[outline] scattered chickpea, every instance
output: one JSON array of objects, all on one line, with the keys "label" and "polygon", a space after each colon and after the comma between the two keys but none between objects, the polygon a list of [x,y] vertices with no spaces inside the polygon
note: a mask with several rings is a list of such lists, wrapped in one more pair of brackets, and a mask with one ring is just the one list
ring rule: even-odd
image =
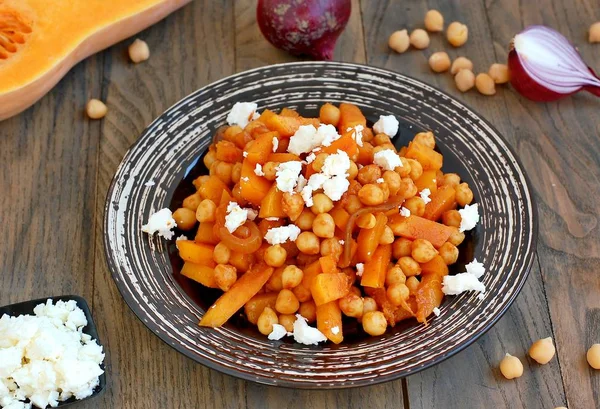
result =
[{"label": "scattered chickpea", "polygon": [[384,229],[383,233],[380,239],[379,243],[384,245],[393,243],[395,239],[394,234],[392,230],[389,226],[386,225]]},{"label": "scattered chickpea", "polygon": [[407,280],[405,284],[409,289],[410,294],[415,294],[418,289],[420,282],[415,276],[412,276],[407,278]]},{"label": "scattered chickpea", "polygon": [[475,85],[477,89],[481,94],[489,96],[496,93],[495,87],[495,83],[491,76],[485,73],[481,73],[476,76],[475,81]]},{"label": "scattered chickpea", "polygon": [[196,216],[195,212],[189,209],[182,207],[173,212],[173,218],[176,222],[178,228],[182,230],[191,230],[195,226],[196,222]]},{"label": "scattered chickpea", "polygon": [[421,29],[415,29],[410,35],[410,43],[414,48],[419,49],[426,49],[430,43],[430,39],[428,34],[425,30]]},{"label": "scattered chickpea", "polygon": [[442,216],[442,223],[447,226],[461,227],[460,226],[461,220],[462,218],[460,214],[457,210],[449,210],[445,212],[444,212]]},{"label": "scattered chickpea", "polygon": [[413,259],[418,263],[426,263],[432,260],[438,253],[438,252],[434,247],[428,240],[422,239],[415,239],[412,244],[412,250],[411,254]]},{"label": "scattered chickpea", "polygon": [[303,271],[294,265],[289,265],[285,267],[282,273],[281,279],[283,288],[287,289],[291,289],[297,286],[302,282],[303,276]]},{"label": "scattered chickpea", "polygon": [[437,10],[433,9],[427,12],[425,16],[424,23],[426,29],[431,32],[439,32],[443,31],[444,21],[443,15]]},{"label": "scattered chickpea", "polygon": [[[330,238],[334,237],[335,231],[335,223],[333,217],[328,213],[321,213],[316,216],[312,228],[315,235],[322,238]],[[320,252],[320,246],[319,249]]]},{"label": "scattered chickpea", "polygon": [[400,237],[394,241],[392,249],[394,259],[399,259],[402,257],[406,257],[411,255],[412,249],[412,241],[406,238]]},{"label": "scattered chickpea", "polygon": [[339,108],[330,103],[327,103],[320,107],[320,116],[319,114],[320,121],[326,124],[330,124],[337,127],[340,119],[340,112]]},{"label": "scattered chickpea", "polygon": [[507,353],[500,363],[500,370],[503,376],[507,379],[513,379],[522,376],[523,372],[523,366],[521,362],[518,357],[513,356]]},{"label": "scattered chickpea", "polygon": [[315,321],[316,319],[316,305],[313,300],[309,300],[307,301],[301,302],[298,313],[308,320],[309,323]]},{"label": "scattered chickpea", "polygon": [[458,90],[462,92],[466,92],[471,89],[475,86],[475,76],[471,70],[467,69],[461,69],[455,77],[455,83]]},{"label": "scattered chickpea", "polygon": [[297,237],[296,244],[299,250],[303,253],[311,255],[315,255],[320,253],[320,240],[313,232],[309,231],[304,231]]},{"label": "scattered chickpea", "polygon": [[552,338],[548,337],[548,338],[541,339],[533,343],[529,350],[530,357],[540,364],[544,365],[548,363],[554,356],[556,351],[554,344],[553,346]]},{"label": "scattered chickpea", "polygon": [[396,31],[389,37],[388,44],[390,48],[399,53],[403,53],[409,48],[410,42],[408,34],[406,29]]},{"label": "scattered chickpea", "polygon": [[106,115],[107,111],[107,106],[101,101],[97,99],[92,99],[87,102],[86,108],[86,113],[90,119],[101,119]]},{"label": "scattered chickpea", "polygon": [[467,69],[471,71],[473,70],[473,65],[472,61],[467,58],[463,56],[460,56],[453,61],[450,71],[452,75],[456,75],[461,69]]},{"label": "scattered chickpea", "polygon": [[213,252],[213,259],[216,263],[221,264],[228,264],[231,256],[231,251],[226,245],[221,242],[219,242],[219,243],[215,245]]},{"label": "scattered chickpea", "polygon": [[287,257],[287,253],[285,249],[278,244],[277,245],[271,246],[266,249],[264,255],[264,260],[267,265],[274,267],[279,267],[283,265]]},{"label": "scattered chickpea", "polygon": [[195,217],[199,222],[214,222],[215,218],[216,210],[217,206],[212,200],[208,199],[203,199],[199,204],[196,210]]},{"label": "scattered chickpea", "polygon": [[150,51],[148,46],[146,42],[137,38],[129,47],[128,52],[129,50],[129,56],[132,62],[136,63],[136,64],[144,61],[148,59],[150,55]]},{"label": "scattered chickpea", "polygon": [[408,300],[410,293],[409,289],[405,283],[396,283],[388,286],[386,293],[388,300],[395,306],[400,306],[402,302]]},{"label": "scattered chickpea", "polygon": [[449,43],[455,47],[459,47],[465,44],[468,38],[468,27],[460,22],[452,22],[448,27],[446,32]]},{"label": "scattered chickpea", "polygon": [[369,297],[364,297],[363,300],[363,312],[362,316],[369,312],[376,311],[377,311],[377,304],[375,300],[373,298]]},{"label": "scattered chickpea", "polygon": [[231,287],[237,280],[237,272],[236,268],[231,265],[218,264],[214,270],[214,275],[216,283],[222,291],[228,291]]},{"label": "scattered chickpea", "polygon": [[376,223],[376,217],[371,213],[363,213],[363,214],[359,216],[356,220],[356,224],[359,228],[364,229],[370,229],[374,227]]},{"label": "scattered chickpea", "polygon": [[425,132],[420,132],[415,135],[413,139],[413,141],[427,147],[431,149],[435,149],[435,137],[432,131],[427,131]]},{"label": "scattered chickpea", "polygon": [[367,184],[362,187],[358,193],[359,198],[362,203],[368,206],[376,206],[382,204],[385,200],[384,191],[377,185],[371,184]]},{"label": "scattered chickpea", "polygon": [[272,332],[273,328],[273,324],[278,324],[278,319],[277,314],[271,308],[267,306],[263,310],[258,319],[257,324],[258,330],[264,335],[268,335]]},{"label": "scattered chickpea", "polygon": [[587,352],[586,357],[588,362],[591,367],[595,369],[600,370],[600,344],[593,344],[589,349]]},{"label": "scattered chickpea", "polygon": [[437,73],[445,72],[450,68],[451,64],[451,60],[446,52],[436,52],[430,56],[429,60],[429,64],[432,70]]},{"label": "scattered chickpea", "polygon": [[387,326],[387,321],[383,313],[379,311],[369,311],[363,315],[362,320],[363,329],[370,335],[375,336],[381,335],[386,332]]},{"label": "scattered chickpea", "polygon": [[600,21],[595,23],[594,23],[590,26],[589,33],[589,37],[588,39],[590,43],[599,43],[600,41]]},{"label": "scattered chickpea", "polygon": [[421,268],[419,264],[416,260],[409,256],[404,256],[406,257],[401,257],[398,261],[397,265],[401,268],[405,276],[408,277],[419,275],[421,272]]},{"label": "scattered chickpea", "polygon": [[446,241],[438,250],[440,255],[444,261],[446,265],[450,265],[455,263],[457,261],[459,254],[457,247],[450,243]]},{"label": "scattered chickpea", "polygon": [[463,242],[465,238],[465,234],[464,232],[460,232],[458,228],[457,227],[453,227],[453,232],[448,239],[449,240],[447,241],[456,246],[458,246]]},{"label": "scattered chickpea", "polygon": [[341,310],[346,316],[353,317],[357,318],[363,316],[364,303],[363,299],[359,296],[351,292],[345,296],[338,300],[338,304]]},{"label": "scattered chickpea", "polygon": [[295,315],[293,314],[282,314],[278,317],[279,321],[279,324],[283,326],[288,332],[293,332],[293,325],[296,319]]},{"label": "scattered chickpea", "polygon": [[456,193],[456,201],[462,208],[473,201],[473,191],[469,188],[468,184],[464,182],[455,187]]},{"label": "scattered chickpea", "polygon": [[493,63],[490,67],[488,71],[489,76],[493,79],[496,84],[502,84],[507,83],[510,79],[510,74],[508,66],[505,64]]},{"label": "scattered chickpea", "polygon": [[385,281],[386,286],[390,286],[396,284],[404,284],[406,281],[406,277],[400,266],[396,265],[395,265],[387,271]]},{"label": "scattered chickpea", "polygon": [[[328,213],[332,209],[334,205],[331,199],[323,193],[318,193],[313,196],[313,206],[309,209],[316,215],[323,213]],[[300,196],[298,195],[292,195],[295,196]]]}]

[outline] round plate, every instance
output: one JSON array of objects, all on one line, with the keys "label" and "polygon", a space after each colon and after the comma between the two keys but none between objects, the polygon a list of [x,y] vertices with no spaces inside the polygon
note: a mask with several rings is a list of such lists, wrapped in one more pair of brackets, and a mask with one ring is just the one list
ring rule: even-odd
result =
[{"label": "round plate", "polygon": [[[199,90],[177,103],[152,123],[125,156],[110,187],[105,208],[104,237],[108,266],[126,303],[150,330],[178,351],[207,366],[237,377],[265,384],[302,388],[342,388],[374,384],[405,376],[435,364],[468,346],[494,324],[512,303],[525,282],[533,260],[537,234],[536,212],[530,188],[521,166],[509,146],[493,127],[465,105],[433,87],[401,74],[372,67],[344,63],[302,62],[265,67],[241,73],[216,82]],[[216,298],[214,292],[202,292],[199,287],[180,275],[173,242],[141,233],[141,226],[154,211],[180,204],[182,192],[192,193],[191,179],[202,171],[200,157],[210,142],[214,130],[224,124],[229,109],[238,101],[257,101],[260,110],[295,106],[304,115],[318,116],[318,107],[325,102],[350,102],[359,106],[372,124],[380,114],[393,114],[402,122],[395,144],[405,145],[420,130],[432,129],[437,138],[439,151],[444,155],[444,171],[457,172],[471,187],[480,209],[481,221],[461,246],[461,260],[451,268],[451,273],[464,272],[464,264],[476,257],[488,269],[482,279],[488,290],[482,300],[472,292],[445,298],[439,317],[433,317],[427,326],[406,321],[379,337],[365,337],[351,327],[342,345],[303,346],[292,341],[269,341],[238,318],[219,329],[200,328],[197,324],[205,309]]]}]

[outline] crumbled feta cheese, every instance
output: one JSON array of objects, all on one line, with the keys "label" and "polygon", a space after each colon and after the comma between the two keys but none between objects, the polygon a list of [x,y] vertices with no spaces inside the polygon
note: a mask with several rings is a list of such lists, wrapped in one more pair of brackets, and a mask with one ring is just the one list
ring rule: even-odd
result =
[{"label": "crumbled feta cheese", "polygon": [[357,263],[356,266],[357,274],[355,274],[359,277],[362,277],[362,275],[364,272],[364,264],[362,263]]},{"label": "crumbled feta cheese", "polygon": [[337,335],[338,334],[340,330],[338,326],[336,326],[331,328],[331,332],[333,335]]},{"label": "crumbled feta cheese", "polygon": [[399,121],[392,115],[381,115],[378,121],[374,124],[373,129],[377,134],[383,133],[391,137],[395,136],[397,134],[399,126]]},{"label": "crumbled feta cheese", "polygon": [[385,170],[393,170],[397,167],[402,167],[402,163],[397,153],[390,149],[385,149],[374,154],[374,159],[373,163],[379,166]]},{"label": "crumbled feta cheese", "polygon": [[243,156],[244,158],[248,157],[248,152],[247,151],[243,151]]},{"label": "crumbled feta cheese", "polygon": [[362,147],[363,146],[363,142],[362,140],[364,127],[363,126],[359,124],[354,127],[351,127],[347,128],[346,132],[352,131],[353,129],[352,138],[354,139],[358,146]]},{"label": "crumbled feta cheese", "polygon": [[256,120],[260,118],[260,114],[258,112],[254,112],[254,114],[252,116],[252,120]]},{"label": "crumbled feta cheese", "polygon": [[350,159],[347,153],[341,150],[338,150],[337,153],[328,155],[323,164],[321,171],[321,173],[328,177],[341,176],[346,177],[348,171],[350,167]]},{"label": "crumbled feta cheese", "polygon": [[153,214],[149,217],[148,223],[142,226],[142,231],[148,234],[153,235],[154,233],[158,233],[158,235],[163,237],[168,240],[172,239],[174,232],[170,230],[177,227],[176,221],[173,219],[171,210],[167,208],[164,208]]},{"label": "crumbled feta cheese", "polygon": [[441,312],[439,308],[435,307],[433,310],[433,312],[435,316],[439,316]]},{"label": "crumbled feta cheese", "polygon": [[316,154],[313,152],[306,156],[306,160],[307,164],[311,164],[316,158]]},{"label": "crumbled feta cheese", "polygon": [[272,139],[273,148],[272,149],[273,152],[276,152],[278,148],[279,144],[278,138],[274,137]]},{"label": "crumbled feta cheese", "polygon": [[443,284],[442,291],[447,295],[457,295],[463,292],[468,291],[472,291],[485,292],[486,289],[484,284],[480,282],[476,276],[472,274],[468,273],[461,273],[453,276],[449,275],[443,277]]},{"label": "crumbled feta cheese", "polygon": [[247,182],[250,180],[249,177],[241,177],[241,180]]},{"label": "crumbled feta cheese", "polygon": [[189,240],[188,237],[182,234],[183,235],[178,236],[176,239],[176,241],[185,240]]},{"label": "crumbled feta cheese", "polygon": [[339,242],[342,246],[346,243],[345,242],[344,240],[339,240]]},{"label": "crumbled feta cheese", "polygon": [[225,226],[231,234],[235,231],[235,230],[246,222],[248,218],[248,210],[242,208],[235,202],[229,202],[225,219]]},{"label": "crumbled feta cheese", "polygon": [[282,244],[288,241],[295,242],[297,238],[301,231],[296,225],[290,224],[290,225],[272,228],[267,231],[265,235],[265,239],[269,244],[273,245]]},{"label": "crumbled feta cheese", "polygon": [[483,263],[478,262],[475,257],[475,259],[474,260],[465,266],[466,270],[466,272],[473,275],[478,278],[480,278],[485,272],[485,268],[483,264]]},{"label": "crumbled feta cheese", "polygon": [[317,143],[318,143],[317,147],[321,146],[329,146],[335,141],[341,137],[337,130],[333,125],[327,124],[321,124],[317,130],[316,139]]},{"label": "crumbled feta cheese", "polygon": [[288,334],[287,333],[286,328],[279,324],[273,324],[273,328],[271,333],[268,335],[268,339],[271,340],[279,340]]},{"label": "crumbled feta cheese", "polygon": [[376,181],[376,183],[383,183],[386,181],[382,178],[378,178]]},{"label": "crumbled feta cheese", "polygon": [[307,207],[313,207],[312,193],[317,190],[320,189],[328,178],[324,174],[320,173],[315,174],[311,175],[301,192],[302,197]]},{"label": "crumbled feta cheese", "polygon": [[301,125],[291,138],[290,137],[288,148],[288,152],[298,155],[309,152],[316,147],[320,145],[315,142],[315,137],[318,130],[312,125]]},{"label": "crumbled feta cheese", "polygon": [[329,155],[324,162],[321,172],[310,176],[306,186],[302,190],[301,194],[307,207],[312,207],[313,203],[312,198],[312,193],[318,189],[323,188],[324,192],[331,200],[336,201],[340,200],[342,196],[349,188],[348,174],[347,173],[350,167],[350,160],[346,152],[340,150],[335,154]]},{"label": "crumbled feta cheese", "polygon": [[401,207],[400,211],[400,215],[404,217],[409,217],[411,214],[410,210],[405,207]]},{"label": "crumbled feta cheese", "polygon": [[320,342],[326,341],[327,339],[325,335],[320,332],[317,328],[311,327],[308,325],[306,317],[305,319],[301,314],[296,314],[296,320],[293,325],[293,335],[296,342],[307,345],[316,345]]},{"label": "crumbled feta cheese", "polygon": [[258,176],[263,176],[265,175],[263,171],[262,166],[260,164],[256,164],[254,171],[254,173]]},{"label": "crumbled feta cheese", "polygon": [[268,217],[266,218],[265,219],[265,220],[270,221],[277,221],[280,219],[277,217]]},{"label": "crumbled feta cheese", "polygon": [[335,176],[330,179],[326,180],[323,185],[323,191],[325,195],[329,197],[333,201],[339,201],[344,193],[348,190],[350,183],[346,177],[347,176]]},{"label": "crumbled feta cheese", "polygon": [[478,300],[484,300],[485,296],[485,294],[484,293],[480,293],[477,297]]},{"label": "crumbled feta cheese", "polygon": [[459,210],[460,215],[461,217],[461,221],[459,229],[460,233],[461,232],[467,231],[472,229],[476,226],[479,221],[480,217],[478,211],[478,203],[471,205],[467,205],[462,209]]},{"label": "crumbled feta cheese", "polygon": [[279,164],[276,168],[276,184],[278,189],[283,192],[287,192],[292,193],[298,181],[302,168],[302,163],[299,161],[287,161]]},{"label": "crumbled feta cheese", "polygon": [[257,104],[248,102],[236,102],[228,115],[226,120],[229,125],[237,125],[244,129],[248,125],[250,118],[255,119],[255,115],[257,108]]},{"label": "crumbled feta cheese", "polygon": [[431,192],[429,188],[425,188],[420,192],[420,196],[423,200],[425,204],[429,204],[427,203],[431,202],[431,198],[429,197],[431,194]]},{"label": "crumbled feta cheese", "polygon": [[252,221],[256,219],[258,216],[258,211],[255,210],[251,208],[245,208],[244,210],[248,211],[247,212],[247,218]]},{"label": "crumbled feta cheese", "polygon": [[307,181],[305,177],[301,174],[300,174],[298,178],[297,184],[295,190],[297,192],[302,192],[307,183]]},{"label": "crumbled feta cheese", "polygon": [[155,182],[152,180],[149,181],[144,184],[145,187],[151,187],[155,185]]}]

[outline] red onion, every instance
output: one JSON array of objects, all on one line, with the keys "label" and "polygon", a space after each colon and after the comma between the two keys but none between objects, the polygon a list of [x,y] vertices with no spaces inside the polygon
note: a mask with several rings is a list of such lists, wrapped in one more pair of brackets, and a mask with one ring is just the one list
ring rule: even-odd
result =
[{"label": "red onion", "polygon": [[511,74],[511,84],[520,94],[534,101],[552,101],[584,90],[600,97],[600,80],[591,68],[587,66],[575,48],[562,34],[548,27],[536,25],[529,27],[522,32],[516,35],[512,42],[508,60],[508,64]]},{"label": "red onion", "polygon": [[331,60],[337,39],[347,24],[351,13],[351,0],[259,0],[257,8],[257,20],[262,33],[271,44],[294,55],[304,55],[323,60]]}]

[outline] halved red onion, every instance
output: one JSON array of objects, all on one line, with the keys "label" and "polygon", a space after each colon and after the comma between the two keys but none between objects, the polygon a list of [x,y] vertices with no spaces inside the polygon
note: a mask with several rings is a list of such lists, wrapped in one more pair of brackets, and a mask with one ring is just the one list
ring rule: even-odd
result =
[{"label": "halved red onion", "polygon": [[511,74],[511,83],[516,90],[525,97],[535,101],[552,101],[584,90],[600,97],[600,80],[593,70],[587,66],[574,46],[561,34],[555,30],[545,26],[535,25],[527,28],[515,36],[512,42],[508,60],[508,64]]}]

